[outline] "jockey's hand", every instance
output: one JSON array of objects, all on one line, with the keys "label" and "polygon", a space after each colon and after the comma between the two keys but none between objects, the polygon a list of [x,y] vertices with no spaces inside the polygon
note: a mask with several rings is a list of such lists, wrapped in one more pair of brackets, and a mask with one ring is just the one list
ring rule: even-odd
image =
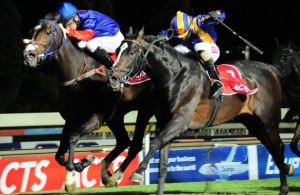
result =
[{"label": "jockey's hand", "polygon": [[213,19],[216,20],[218,20],[219,17],[221,13],[219,12],[221,11],[213,11],[209,12],[209,16]]},{"label": "jockey's hand", "polygon": [[62,23],[59,23],[59,26],[63,29],[61,30],[65,31],[68,35],[69,31],[67,28],[66,29]]}]

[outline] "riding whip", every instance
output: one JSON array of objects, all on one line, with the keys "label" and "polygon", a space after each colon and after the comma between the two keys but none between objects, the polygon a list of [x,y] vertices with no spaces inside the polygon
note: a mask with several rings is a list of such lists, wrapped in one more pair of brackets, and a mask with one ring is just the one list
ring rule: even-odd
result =
[{"label": "riding whip", "polygon": [[216,18],[213,18],[216,20],[225,27],[229,30],[234,34],[236,35],[242,40],[249,46],[256,51],[261,54],[263,54],[263,51],[262,51],[248,41],[239,35],[229,27],[220,20]]}]

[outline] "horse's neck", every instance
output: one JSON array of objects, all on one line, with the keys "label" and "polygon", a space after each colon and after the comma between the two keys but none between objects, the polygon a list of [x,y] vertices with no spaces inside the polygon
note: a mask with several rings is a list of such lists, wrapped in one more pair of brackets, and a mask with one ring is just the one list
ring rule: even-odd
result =
[{"label": "horse's neck", "polygon": [[[162,48],[158,46],[155,46],[151,51],[148,56],[147,59],[148,63],[147,64],[146,72],[151,78],[157,87],[158,86],[165,86],[167,85],[175,79],[184,71],[188,69],[190,65],[187,61],[188,59],[185,60],[181,54],[177,52],[174,48],[170,47]],[[198,67],[200,67],[199,64]]]},{"label": "horse's neck", "polygon": [[79,76],[81,73],[85,65],[85,60],[86,56],[84,56],[81,52],[81,51],[74,47],[73,43],[68,39],[67,40],[65,44],[61,50],[59,55],[58,56],[57,60],[59,65],[59,69],[61,78],[63,81],[67,81],[75,78]]}]

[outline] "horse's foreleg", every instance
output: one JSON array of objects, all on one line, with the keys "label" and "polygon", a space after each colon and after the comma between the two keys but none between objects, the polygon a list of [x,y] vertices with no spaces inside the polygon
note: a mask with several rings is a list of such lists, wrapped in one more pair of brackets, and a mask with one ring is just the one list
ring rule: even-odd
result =
[{"label": "horse's foreleg", "polygon": [[[107,123],[114,134],[116,138],[116,146],[101,162],[101,167],[102,165],[101,171],[101,175],[102,183],[107,187],[114,187],[118,184],[114,181],[109,181],[112,175],[108,170],[109,167],[112,161],[122,152],[128,147],[129,147],[130,143],[131,142],[126,130],[124,126],[125,125],[118,125],[123,123],[114,122],[113,124]],[[116,176],[120,174],[119,173],[118,171]]]},{"label": "horse's foreleg", "polygon": [[165,180],[167,176],[168,160],[169,156],[170,148],[171,143],[169,143],[161,149],[160,150],[160,158],[159,171],[158,182],[157,191],[157,195],[163,195],[164,191],[164,188]]},{"label": "horse's foreleg", "polygon": [[300,151],[298,149],[298,145],[300,138],[300,118],[297,123],[297,125],[295,129],[294,135],[291,142],[290,143],[290,147],[291,151],[295,154],[300,158]]},{"label": "horse's foreleg", "polygon": [[147,126],[149,120],[151,116],[147,117],[149,118],[144,118],[140,120],[137,120],[136,126],[133,139],[132,140],[130,143],[130,146],[127,157],[126,158],[121,165],[109,179],[106,184],[105,186],[108,187],[112,187],[117,186],[117,182],[123,177],[123,174],[126,169],[130,163],[142,149],[143,143],[143,139],[145,130]]},{"label": "horse's foreleg", "polygon": [[[289,165],[285,163],[284,162],[284,151],[285,147],[284,144],[281,140],[279,135],[279,130],[275,130],[273,129],[268,131],[269,135],[265,130],[262,130],[260,134],[257,134],[257,138],[263,143],[268,150],[274,161],[279,170],[280,182],[280,195],[284,195],[288,194],[289,190],[287,183],[286,176],[287,175],[289,171],[293,169],[293,165]],[[262,133],[262,132],[266,132],[267,133]],[[278,132],[278,133],[274,133],[274,132]]]},{"label": "horse's foreleg", "polygon": [[67,140],[63,141],[62,139],[60,142],[60,144],[55,156],[56,161],[62,166],[66,166],[67,164],[67,162],[65,158],[65,155],[69,149],[69,143],[68,145]]},{"label": "horse's foreleg", "polygon": [[75,148],[78,141],[80,137],[80,135],[78,134],[72,134],[69,138],[69,146],[70,144],[69,151],[69,158],[66,167],[67,172],[66,177],[64,182],[65,186],[65,188],[66,192],[70,193],[74,191],[76,188],[76,182],[73,176],[73,173],[75,169],[74,160]]},{"label": "horse's foreleg", "polygon": [[[187,130],[188,125],[186,121],[190,121],[189,120],[173,119],[167,126],[152,140],[150,144],[150,148],[148,152],[141,163],[140,162],[139,166],[132,175],[131,174],[130,180],[138,182],[142,182],[142,172],[146,170],[150,160],[155,152],[156,151],[161,148],[167,144],[174,138],[181,133]],[[176,127],[176,129],[173,128]]]}]

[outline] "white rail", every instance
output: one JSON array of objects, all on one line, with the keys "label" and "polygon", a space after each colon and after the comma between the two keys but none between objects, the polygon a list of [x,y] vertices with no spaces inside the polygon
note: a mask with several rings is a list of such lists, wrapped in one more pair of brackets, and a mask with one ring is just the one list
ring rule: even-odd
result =
[{"label": "white rail", "polygon": [[[26,127],[47,126],[63,126],[65,122],[58,112],[49,112],[47,113],[24,113],[4,114],[0,114],[0,128],[19,127]],[[134,123],[136,122],[137,111],[133,111],[125,115],[125,124]],[[217,126],[218,129],[235,128],[243,128],[244,126],[238,123],[226,123],[221,125]],[[281,123],[280,126],[282,128],[291,128],[291,124],[285,123]],[[282,108],[281,110],[282,114],[282,118],[286,113],[288,109],[286,108]],[[155,123],[156,121],[155,117],[152,117],[149,122],[150,123]]]}]

